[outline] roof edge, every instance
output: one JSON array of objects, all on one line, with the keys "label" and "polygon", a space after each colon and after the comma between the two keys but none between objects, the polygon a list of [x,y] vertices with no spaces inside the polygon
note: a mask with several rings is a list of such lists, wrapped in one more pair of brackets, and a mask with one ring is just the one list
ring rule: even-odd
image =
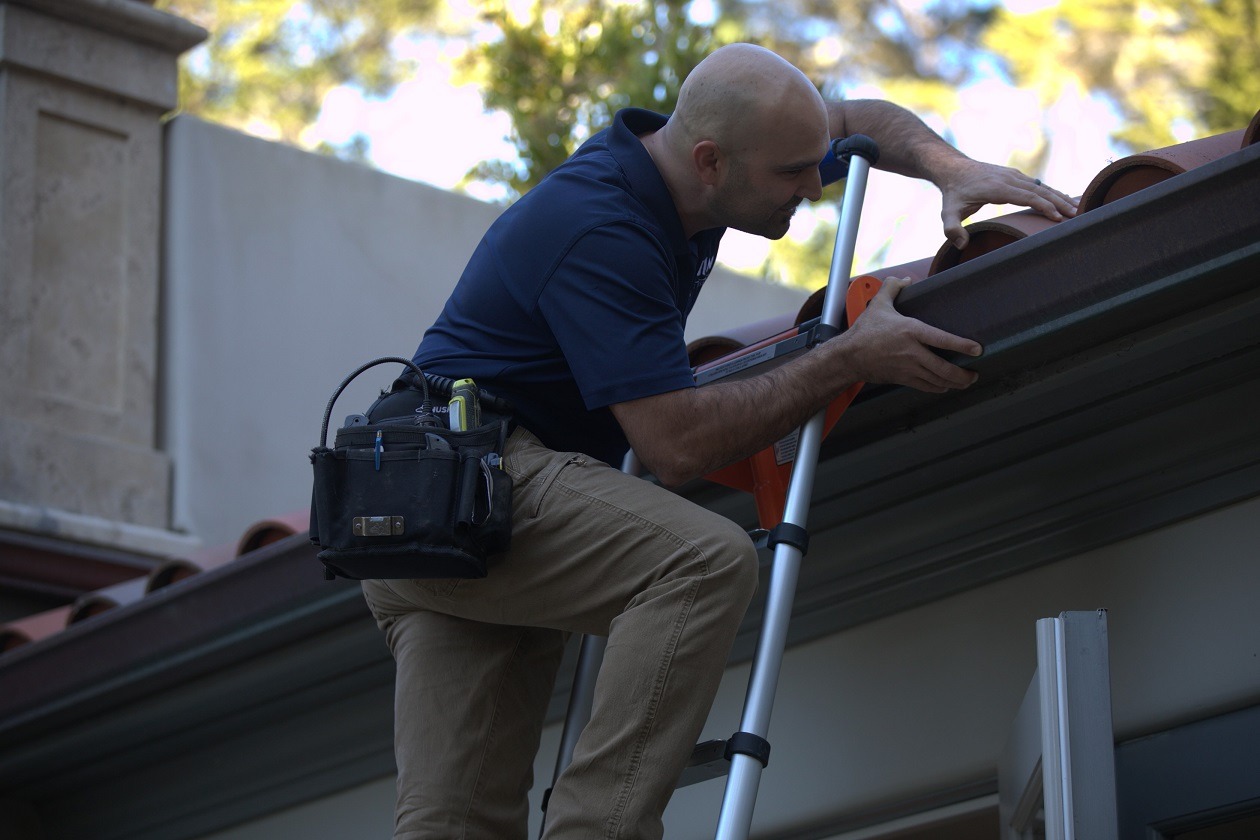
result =
[{"label": "roof edge", "polygon": [[0,694],[0,746],[21,740],[58,725],[155,692],[197,674],[206,673],[242,657],[281,646],[316,629],[337,626],[365,614],[357,581],[325,581],[306,534],[297,534],[240,557],[235,561],[150,593],[145,597],[83,620],[50,637],[16,649],[0,657],[0,679],[15,689]]}]

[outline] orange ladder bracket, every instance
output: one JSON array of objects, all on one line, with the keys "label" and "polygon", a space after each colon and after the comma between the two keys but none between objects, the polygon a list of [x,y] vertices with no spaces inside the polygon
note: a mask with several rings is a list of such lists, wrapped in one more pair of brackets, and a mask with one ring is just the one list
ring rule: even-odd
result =
[{"label": "orange ladder bracket", "polygon": [[[786,496],[795,454],[795,444],[799,430],[780,441],[742,460],[707,475],[707,479],[731,488],[751,493],[755,500],[760,527],[768,530],[778,525],[783,519]],[[846,318],[850,327],[881,288],[881,281],[869,274],[853,278],[846,293]],[[825,433],[829,434],[864,385],[860,381],[851,385],[831,402],[826,410]]]}]

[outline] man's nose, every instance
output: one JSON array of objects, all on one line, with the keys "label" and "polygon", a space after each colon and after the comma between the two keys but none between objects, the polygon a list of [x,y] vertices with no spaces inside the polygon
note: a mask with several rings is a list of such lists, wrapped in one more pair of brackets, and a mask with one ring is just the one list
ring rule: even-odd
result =
[{"label": "man's nose", "polygon": [[803,182],[797,190],[797,195],[812,202],[820,201],[822,194],[821,174],[816,167],[812,167],[802,174]]}]

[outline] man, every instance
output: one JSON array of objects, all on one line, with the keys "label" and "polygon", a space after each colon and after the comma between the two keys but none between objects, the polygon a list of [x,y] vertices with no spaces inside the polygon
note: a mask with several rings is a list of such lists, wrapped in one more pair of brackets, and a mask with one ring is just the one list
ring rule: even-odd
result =
[{"label": "man", "polygon": [[479,580],[366,581],[363,591],[397,661],[396,752],[399,772],[395,838],[524,838],[532,763],[565,638],[572,632],[609,636],[591,718],[550,798],[546,838],[660,838],[662,812],[707,716],[735,634],[756,585],[756,557],[742,529],[656,485],[615,469],[628,444],[663,485],[674,486],[758,451],[794,429],[854,381],[890,382],[935,392],[971,386],[976,375],[943,360],[931,348],[978,356],[978,344],[898,315],[892,303],[906,281],[891,280],[853,328],[767,375],[696,389],[687,362],[682,328],[727,226],[779,239],[800,202],[821,197],[821,166],[831,137],[863,132],[878,140],[883,168],[932,180],[942,189],[946,234],[962,240],[961,220],[987,201],[1028,205],[1055,219],[1075,212],[1071,199],[1013,170],[975,162],[948,146],[906,111],[881,102],[825,103],[806,76],[774,54],[752,45],[733,45],[714,52],[687,78],[672,117],[628,109],[491,226],[414,359],[427,372],[473,380],[517,405],[519,426],[508,442],[504,466],[514,482],[513,545]]}]

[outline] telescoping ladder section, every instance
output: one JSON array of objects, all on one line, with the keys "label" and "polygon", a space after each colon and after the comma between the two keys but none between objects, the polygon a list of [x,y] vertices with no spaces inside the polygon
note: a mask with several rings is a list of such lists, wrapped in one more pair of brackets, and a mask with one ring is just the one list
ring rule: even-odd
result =
[{"label": "telescoping ladder section", "polygon": [[[772,447],[708,478],[755,495],[762,529],[752,537],[773,553],[766,603],[739,729],[727,739],[698,744],[678,786],[728,775],[716,833],[717,840],[744,840],[749,834],[761,774],[768,762],[770,748],[767,733],[784,652],[800,564],[809,544],[806,523],[822,441],[863,385],[856,383],[798,430],[794,458],[786,460]],[[759,344],[755,353],[737,353],[696,369],[696,382],[701,386],[727,378],[754,375],[781,363],[838,334],[847,311],[850,324],[878,290],[877,282],[850,283],[856,238],[869,168],[879,158],[876,143],[863,135],[833,141],[834,156],[849,166],[821,318]],[[594,687],[605,644],[603,637],[582,638],[577,670],[564,725],[554,779],[558,779],[570,761],[578,738],[590,717]],[[638,472],[631,455],[622,469]],[[544,820],[549,794],[543,800]]]}]

